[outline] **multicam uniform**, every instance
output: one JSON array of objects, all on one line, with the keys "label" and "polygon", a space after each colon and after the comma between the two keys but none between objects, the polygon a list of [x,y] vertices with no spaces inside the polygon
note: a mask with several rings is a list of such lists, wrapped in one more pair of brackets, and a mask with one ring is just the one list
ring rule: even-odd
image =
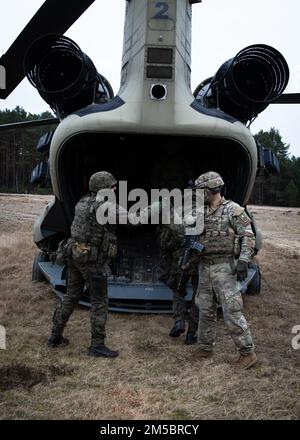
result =
[{"label": "multicam uniform", "polygon": [[248,263],[251,259],[255,242],[250,220],[244,209],[234,202],[223,198],[221,203],[217,208],[213,209],[208,206],[205,207],[204,224],[204,233],[199,237],[199,241],[205,246],[205,251],[201,255],[199,265],[199,282],[195,300],[199,310],[198,342],[201,350],[212,351],[215,341],[216,335],[217,301],[221,304],[225,321],[234,342],[241,355],[246,355],[253,351],[254,347],[249,327],[242,313],[243,304],[240,289],[240,285],[236,278],[236,258]]}]

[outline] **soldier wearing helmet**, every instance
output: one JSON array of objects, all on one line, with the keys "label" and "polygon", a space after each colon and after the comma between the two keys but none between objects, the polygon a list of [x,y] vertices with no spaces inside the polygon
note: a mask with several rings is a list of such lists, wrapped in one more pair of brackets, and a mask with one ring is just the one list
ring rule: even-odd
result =
[{"label": "soldier wearing helmet", "polygon": [[199,309],[199,325],[198,329],[199,357],[212,356],[216,335],[217,301],[222,305],[224,320],[229,330],[240,356],[234,365],[236,368],[245,369],[253,365],[257,360],[249,327],[242,313],[242,299],[239,281],[246,279],[248,266],[254,251],[255,238],[251,226],[251,222],[244,209],[236,203],[230,200],[226,200],[220,193],[224,183],[222,178],[218,173],[210,171],[199,176],[195,182],[195,188],[204,189],[204,231],[198,240],[206,247],[199,260],[199,281],[195,301]]},{"label": "soldier wearing helmet", "polygon": [[97,193],[99,190],[109,188],[113,188],[117,183],[116,179],[113,177],[111,173],[105,171],[101,171],[94,174],[90,177],[89,184],[89,190],[94,193]]},{"label": "soldier wearing helmet", "polygon": [[75,208],[75,215],[71,227],[71,237],[68,241],[67,278],[67,291],[54,313],[52,332],[48,340],[48,347],[55,347],[68,344],[68,340],[61,335],[86,285],[90,297],[91,307],[91,344],[88,354],[95,357],[117,357],[119,352],[108,349],[104,343],[106,334],[105,329],[108,307],[107,284],[107,275],[106,271],[108,260],[116,256],[116,237],[113,225],[100,225],[97,220],[96,213],[99,203],[96,197],[98,191],[102,189],[110,189],[114,192],[117,181],[109,172],[101,171],[92,175],[89,181],[89,193],[80,199]]}]

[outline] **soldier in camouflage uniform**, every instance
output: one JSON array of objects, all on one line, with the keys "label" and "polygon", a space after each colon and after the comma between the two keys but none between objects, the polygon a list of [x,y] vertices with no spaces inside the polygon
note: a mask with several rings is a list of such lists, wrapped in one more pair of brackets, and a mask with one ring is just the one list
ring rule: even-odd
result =
[{"label": "soldier in camouflage uniform", "polygon": [[161,278],[165,283],[173,292],[173,318],[175,322],[169,334],[172,337],[179,337],[185,330],[185,320],[188,319],[188,329],[185,340],[185,345],[191,345],[197,342],[196,335],[198,324],[198,311],[194,301],[198,283],[198,273],[196,265],[191,265],[188,272],[190,276],[192,284],[193,292],[191,308],[188,312],[184,298],[186,294],[187,277],[179,291],[178,286],[182,272],[179,266],[179,260],[182,256],[184,251],[183,245],[185,234],[184,226],[172,223],[160,226],[159,231],[159,243],[161,254],[164,258],[164,273]]},{"label": "soldier in camouflage uniform", "polygon": [[199,282],[195,302],[199,309],[199,325],[198,329],[199,357],[207,357],[212,355],[216,336],[217,301],[221,304],[225,323],[240,354],[239,360],[234,363],[235,368],[246,369],[253,365],[257,360],[249,327],[242,313],[243,304],[239,281],[246,279],[248,266],[254,251],[255,238],[251,226],[251,222],[244,209],[236,203],[221,196],[221,189],[224,183],[220,175],[214,172],[208,172],[200,176],[195,182],[195,188],[204,189],[204,200],[206,204],[204,214],[204,231],[198,240],[206,247],[200,257],[199,268]]},{"label": "soldier in camouflage uniform", "polygon": [[89,182],[89,193],[81,198],[75,208],[75,216],[71,228],[71,236],[73,240],[71,254],[68,260],[67,283],[67,291],[54,313],[52,333],[48,341],[48,347],[55,347],[68,344],[68,340],[62,336],[63,330],[69,319],[83,291],[85,284],[90,295],[91,309],[91,344],[88,354],[95,357],[117,357],[119,352],[108,349],[104,344],[106,334],[105,330],[108,308],[107,279],[106,268],[108,259],[116,256],[116,237],[113,225],[101,225],[97,222],[96,213],[99,203],[96,199],[97,192],[102,189],[111,188],[114,192],[117,182],[109,172],[99,172],[92,175]]}]

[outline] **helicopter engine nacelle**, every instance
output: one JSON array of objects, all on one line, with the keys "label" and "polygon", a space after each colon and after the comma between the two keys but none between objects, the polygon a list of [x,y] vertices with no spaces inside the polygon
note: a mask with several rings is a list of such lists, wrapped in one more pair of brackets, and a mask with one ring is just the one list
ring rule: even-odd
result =
[{"label": "helicopter engine nacelle", "polygon": [[266,108],[272,101],[282,94],[288,82],[289,76],[289,68],[282,54],[272,47],[265,45],[252,45],[243,49],[233,58],[225,62],[218,70],[214,77],[208,79],[199,85],[194,92],[196,99],[200,101],[203,106],[210,108],[217,108],[243,122],[250,121]]},{"label": "helicopter engine nacelle", "polygon": [[27,52],[24,59],[24,67],[26,75],[30,82],[38,91],[41,96],[52,108],[60,117],[64,117],[75,111],[85,107],[94,102],[105,102],[113,98],[113,91],[108,81],[101,75],[97,71],[92,61],[79,47],[75,42],[65,36],[49,34],[39,38],[32,43]]}]

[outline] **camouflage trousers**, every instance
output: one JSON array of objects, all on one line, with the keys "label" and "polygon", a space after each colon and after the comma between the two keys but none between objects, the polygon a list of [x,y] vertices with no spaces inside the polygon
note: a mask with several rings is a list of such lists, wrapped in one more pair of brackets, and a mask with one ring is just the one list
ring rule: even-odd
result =
[{"label": "camouflage trousers", "polygon": [[198,275],[191,275],[191,280],[193,292],[191,305],[189,309],[187,309],[187,304],[184,298],[186,291],[181,292],[174,286],[177,286],[179,282],[181,274],[180,272],[175,273],[177,274],[172,274],[172,283],[167,283],[173,292],[173,318],[175,321],[180,320],[188,320],[188,332],[195,333],[197,332],[198,324],[198,320],[199,312],[197,307],[195,304],[195,296],[197,291],[198,281]]},{"label": "camouflage trousers", "polygon": [[107,318],[108,307],[107,284],[107,278],[101,272],[95,263],[79,263],[71,259],[68,264],[67,279],[67,291],[62,300],[54,312],[52,334],[55,335],[62,335],[63,330],[80,298],[83,292],[85,284],[90,295],[91,308],[90,314],[91,318],[91,346],[95,347],[104,343],[105,335],[105,326]]},{"label": "camouflage trousers", "polygon": [[254,347],[249,327],[242,313],[243,303],[239,284],[236,279],[235,268],[236,264],[234,258],[228,257],[228,262],[226,259],[219,263],[215,260],[214,264],[208,261],[200,261],[199,266],[199,281],[195,301],[199,311],[198,342],[201,349],[209,351],[212,351],[215,344],[216,334],[217,310],[217,300],[222,307],[224,321],[238,350],[242,355],[246,355],[253,351]]}]

